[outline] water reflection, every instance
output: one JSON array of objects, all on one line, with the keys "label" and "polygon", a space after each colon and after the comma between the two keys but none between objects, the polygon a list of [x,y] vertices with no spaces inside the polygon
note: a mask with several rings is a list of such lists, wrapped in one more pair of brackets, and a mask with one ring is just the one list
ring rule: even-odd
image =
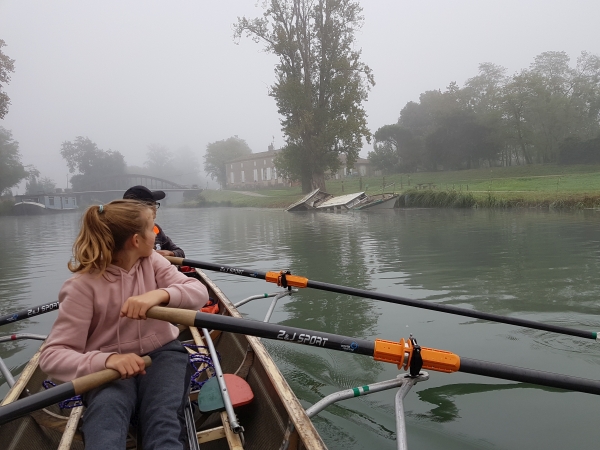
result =
[{"label": "water reflection", "polygon": [[[600,289],[597,280],[600,246],[598,228],[590,214],[554,214],[543,212],[468,211],[438,211],[434,214],[418,211],[398,211],[400,223],[410,223],[411,229],[405,229],[397,235],[396,244],[403,254],[402,266],[411,274],[406,283],[444,293],[426,296],[428,300],[442,300],[447,303],[476,305],[478,310],[502,314],[518,312],[560,314],[559,318],[568,323],[572,313],[589,314],[598,312],[597,300]],[[431,260],[435,260],[435,270],[431,270]],[[463,275],[457,277],[457,268]]]},{"label": "water reflection", "polygon": [[[352,216],[340,214],[309,213],[294,213],[295,224],[294,237],[289,243],[290,267],[293,273],[301,274],[309,279],[326,280],[330,283],[367,289],[370,283],[363,244],[366,238],[361,228],[352,226]],[[359,298],[316,290],[303,290],[295,300],[286,304],[286,310],[290,317],[284,322],[288,325],[301,327],[310,321],[311,329],[356,337],[363,337],[371,335],[378,316],[373,309],[373,302]]]},{"label": "water reflection", "polygon": [[462,384],[455,384],[421,390],[417,394],[420,400],[438,406],[427,413],[408,414],[419,419],[426,419],[440,423],[452,421],[460,418],[459,411],[455,403],[454,398],[458,396],[472,394],[478,394],[488,392],[497,392],[518,389],[533,389],[556,393],[564,393],[568,391],[524,383],[508,384],[484,384],[464,383]]}]

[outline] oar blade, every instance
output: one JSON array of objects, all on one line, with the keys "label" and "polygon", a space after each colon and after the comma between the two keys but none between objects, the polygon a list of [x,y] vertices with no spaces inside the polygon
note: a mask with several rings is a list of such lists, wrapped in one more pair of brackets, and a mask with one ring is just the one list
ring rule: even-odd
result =
[{"label": "oar blade", "polygon": [[206,381],[206,382],[202,387],[198,395],[198,400],[199,410],[203,413],[209,413],[226,410],[222,397],[218,381],[216,377],[212,377]]},{"label": "oar blade", "polygon": [[[217,377],[211,377],[202,387],[198,395],[198,402],[199,408],[202,413],[211,413],[225,410],[225,408]],[[251,403],[254,398],[254,395],[250,386],[243,378],[233,374],[224,374],[224,378],[233,408]]]}]

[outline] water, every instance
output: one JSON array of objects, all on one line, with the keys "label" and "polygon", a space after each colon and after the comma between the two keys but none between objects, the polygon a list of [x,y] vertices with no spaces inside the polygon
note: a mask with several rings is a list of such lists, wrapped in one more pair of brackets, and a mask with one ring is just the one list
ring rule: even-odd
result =
[{"label": "water", "polygon": [[[581,329],[600,330],[598,273],[600,264],[600,213],[589,211],[568,213],[528,210],[505,211],[412,209],[370,213],[330,214],[292,214],[272,209],[159,209],[158,222],[191,259],[263,271],[287,269],[313,280],[387,293]],[[414,387],[405,400],[409,449],[549,449],[582,448],[594,445],[600,440],[600,430],[592,424],[599,404],[596,396],[560,391],[459,373],[449,374],[430,372],[430,380]],[[305,290],[279,301],[271,322],[369,339],[381,338],[396,341],[412,333],[421,345],[452,351],[460,356],[599,380],[600,351],[593,341],[319,291]],[[66,267],[78,225],[79,213],[34,217],[0,217],[0,232],[3,237],[0,262],[0,315],[55,300],[62,283],[70,274]],[[267,347],[305,408],[334,391],[394,378],[399,372],[395,366],[374,361],[367,357],[270,341]],[[394,391],[389,391],[351,400],[329,407],[313,420],[330,449],[395,449]],[[234,302],[251,295],[276,291],[276,287],[263,281],[217,273],[208,273]],[[19,373],[40,343],[20,341],[1,345],[0,354],[14,374]],[[47,334],[57,313],[51,313],[2,328],[2,335],[16,331]],[[271,302],[266,298],[245,305],[240,310],[249,317],[262,320]]]}]

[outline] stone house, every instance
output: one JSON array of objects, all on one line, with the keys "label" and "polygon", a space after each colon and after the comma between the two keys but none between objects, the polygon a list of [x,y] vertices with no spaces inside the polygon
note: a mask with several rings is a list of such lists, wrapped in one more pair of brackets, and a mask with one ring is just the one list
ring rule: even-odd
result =
[{"label": "stone house", "polygon": [[[286,187],[291,185],[290,181],[278,176],[274,163],[274,158],[280,150],[275,150],[271,144],[266,152],[255,153],[226,162],[226,189],[257,189],[269,187]],[[346,155],[340,155],[341,167],[336,173],[329,177],[339,179],[350,176],[364,176],[373,175],[370,163],[367,159],[362,158],[358,158],[353,168],[346,167]]]},{"label": "stone house", "polygon": [[226,188],[231,189],[253,189],[277,186],[289,186],[289,182],[278,176],[277,171],[274,165],[274,159],[279,150],[275,150],[271,144],[266,152],[255,153],[235,159],[226,163]]}]

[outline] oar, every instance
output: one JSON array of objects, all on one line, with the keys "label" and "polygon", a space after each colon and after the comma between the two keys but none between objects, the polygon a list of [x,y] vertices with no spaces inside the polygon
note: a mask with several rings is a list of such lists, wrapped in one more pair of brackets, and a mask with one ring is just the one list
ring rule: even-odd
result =
[{"label": "oar", "polygon": [[449,373],[455,371],[496,378],[600,395],[600,381],[586,379],[500,364],[461,357],[448,351],[422,347],[414,347],[411,340],[396,342],[381,340],[371,341],[305,329],[224,316],[173,308],[153,307],[147,311],[147,317],[200,328],[211,328],[223,331],[307,345],[358,354],[372,356],[375,360],[397,364],[399,368],[403,366],[405,370],[410,366],[412,374],[412,361],[419,353],[422,358],[422,368]]},{"label": "oar", "polygon": [[474,318],[530,328],[589,339],[600,340],[597,332],[576,329],[548,324],[529,320],[470,310],[453,306],[418,300],[360,289],[316,281],[311,281],[304,277],[289,274],[282,272],[262,272],[238,268],[174,257],[166,257],[172,264],[181,265],[253,278],[261,279],[272,282],[284,287],[312,288],[327,291],[373,299],[398,304]]},{"label": "oar", "polygon": [[32,317],[46,313],[52,311],[58,310],[59,306],[59,302],[57,301],[52,302],[41,305],[27,309],[14,313],[0,317],[0,326],[4,325]]},{"label": "oar", "polygon": [[[119,379],[121,376],[119,372],[113,369],[106,369],[90,374],[56,386],[52,388],[15,401],[4,406],[0,406],[0,425],[4,424],[39,409],[46,407],[74,396],[82,394],[109,382]],[[147,356],[142,356],[146,367],[151,366],[151,359]]]}]

